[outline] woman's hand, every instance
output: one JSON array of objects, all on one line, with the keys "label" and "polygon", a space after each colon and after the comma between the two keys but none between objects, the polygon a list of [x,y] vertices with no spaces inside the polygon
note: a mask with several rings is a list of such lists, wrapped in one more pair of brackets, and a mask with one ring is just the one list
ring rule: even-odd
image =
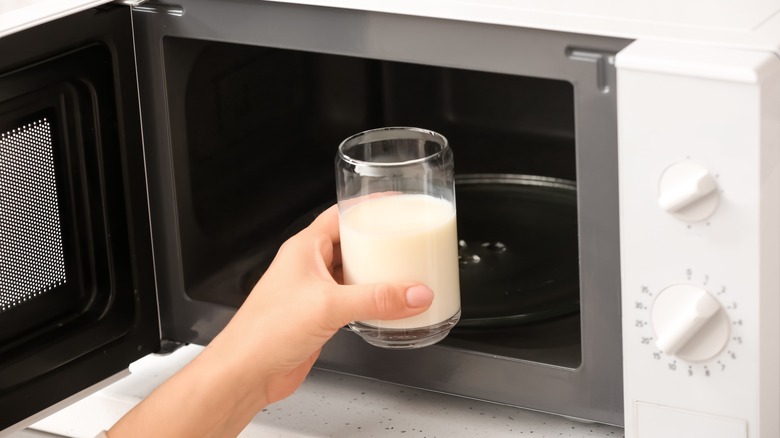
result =
[{"label": "woman's hand", "polygon": [[287,397],[299,387],[315,362],[323,345],[342,327],[351,321],[369,319],[397,319],[415,315],[429,308],[434,293],[424,285],[393,283],[344,286],[339,284],[340,266],[338,214],[335,205],[323,213],[308,227],[284,243],[273,262],[228,325],[195,360],[155,391],[111,429],[109,437],[132,436],[235,436],[246,426],[255,414],[268,404]]},{"label": "woman's hand", "polygon": [[339,234],[337,211],[335,205],[318,217],[311,225],[289,240],[282,246],[272,264],[226,329],[215,340],[209,348],[221,350],[220,355],[241,351],[247,369],[260,369],[264,371],[258,390],[265,386],[266,395],[263,404],[272,403],[288,396],[299,386],[316,359],[322,346],[342,327],[351,321],[367,319],[397,319],[418,314],[430,305],[433,294],[427,287],[411,284],[383,284],[344,286],[338,284],[334,277],[340,277]]}]

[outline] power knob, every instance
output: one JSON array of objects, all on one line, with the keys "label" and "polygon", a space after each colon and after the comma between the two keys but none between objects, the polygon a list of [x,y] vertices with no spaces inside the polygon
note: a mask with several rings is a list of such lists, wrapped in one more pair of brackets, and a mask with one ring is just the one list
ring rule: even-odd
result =
[{"label": "power knob", "polygon": [[729,321],[725,311],[716,298],[703,288],[684,284],[677,284],[664,289],[657,297],[652,308],[652,322],[656,335],[656,345],[662,352],[693,362],[701,362],[717,355],[727,343],[729,335]]},{"label": "power knob", "polygon": [[661,208],[684,222],[692,223],[703,221],[712,215],[717,208],[719,203],[718,185],[713,175],[703,166],[690,162],[679,162],[668,167],[661,176],[658,201]]}]

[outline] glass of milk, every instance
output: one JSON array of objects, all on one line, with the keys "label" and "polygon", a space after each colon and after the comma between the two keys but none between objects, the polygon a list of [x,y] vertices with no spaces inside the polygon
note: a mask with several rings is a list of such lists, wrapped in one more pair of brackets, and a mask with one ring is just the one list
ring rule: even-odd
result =
[{"label": "glass of milk", "polygon": [[408,349],[428,346],[443,339],[460,318],[460,298],[458,252],[453,164],[453,154],[446,139],[442,135],[428,130],[408,127],[390,127],[366,131],[347,138],[340,144],[336,160],[337,194],[340,222],[342,265],[345,284],[389,282],[421,282],[433,290],[435,297],[430,308],[421,314],[403,319],[355,321],[350,324],[351,329],[371,344],[385,348]]}]

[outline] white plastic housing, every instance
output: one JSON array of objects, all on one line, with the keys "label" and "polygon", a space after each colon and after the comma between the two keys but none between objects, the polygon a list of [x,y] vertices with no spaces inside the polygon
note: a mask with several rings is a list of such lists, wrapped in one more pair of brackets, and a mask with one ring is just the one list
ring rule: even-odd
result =
[{"label": "white plastic housing", "polygon": [[[780,203],[780,60],[775,53],[672,42],[638,40],[617,55],[623,341],[626,438],[688,438],[692,436],[734,438],[770,438],[780,436]],[[711,198],[716,193],[718,205],[696,220],[686,220],[678,214]],[[664,173],[675,168],[685,174],[674,176],[676,187],[664,186]]]}]

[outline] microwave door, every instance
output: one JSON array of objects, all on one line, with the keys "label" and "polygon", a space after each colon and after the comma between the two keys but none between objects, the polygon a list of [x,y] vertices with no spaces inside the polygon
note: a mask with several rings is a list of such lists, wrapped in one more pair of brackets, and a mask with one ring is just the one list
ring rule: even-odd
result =
[{"label": "microwave door", "polygon": [[156,294],[130,9],[126,6],[106,5],[72,14],[0,38],[0,162],[0,413],[0,435],[11,433],[40,417],[51,407],[126,370],[131,362],[160,348],[160,332]]}]

